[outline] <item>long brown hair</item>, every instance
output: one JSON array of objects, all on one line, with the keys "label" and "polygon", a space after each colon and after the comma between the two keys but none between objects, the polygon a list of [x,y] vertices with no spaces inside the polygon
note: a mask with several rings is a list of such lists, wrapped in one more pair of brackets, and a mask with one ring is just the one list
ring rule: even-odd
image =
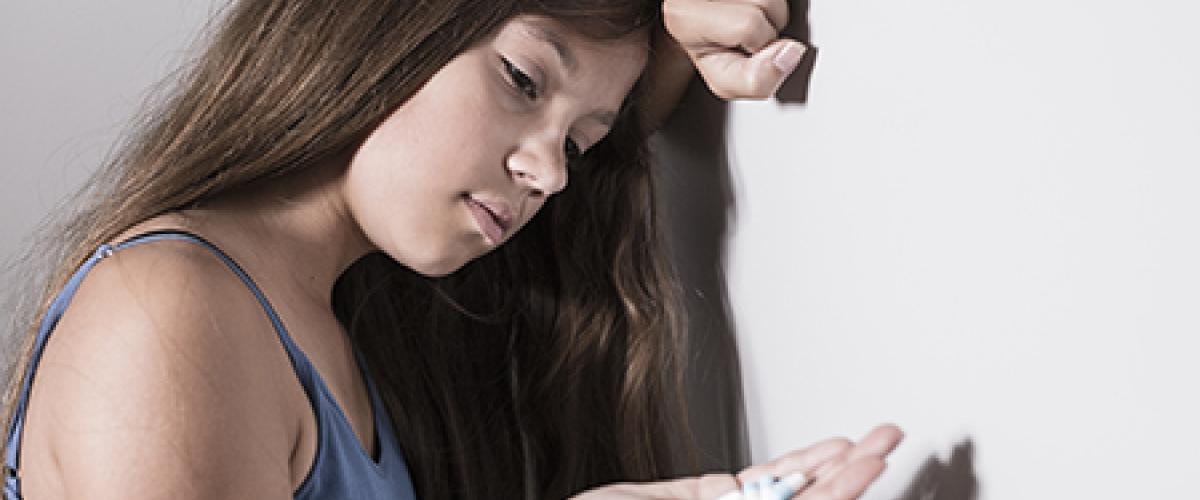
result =
[{"label": "long brown hair", "polygon": [[[638,104],[644,86],[636,83],[609,135],[573,167],[572,182],[508,243],[444,278],[422,277],[379,252],[360,259],[338,279],[332,294],[334,312],[360,347],[388,407],[419,496],[423,498],[561,498],[602,483],[658,479],[680,470],[675,460],[690,442],[682,397],[682,317],[674,277],[661,249],[650,162]],[[141,221],[314,166],[358,147],[369,132],[453,57],[487,37],[514,15],[528,13],[557,19],[595,39],[617,39],[660,22],[661,1],[617,0],[341,0],[337,1],[257,0],[235,3],[214,31],[206,49],[176,83],[177,90],[151,110],[129,144],[89,181],[83,207],[50,232],[35,251],[50,262],[39,297],[15,322],[25,340],[11,373],[5,406],[9,421],[38,320],[71,274],[100,245]]]}]

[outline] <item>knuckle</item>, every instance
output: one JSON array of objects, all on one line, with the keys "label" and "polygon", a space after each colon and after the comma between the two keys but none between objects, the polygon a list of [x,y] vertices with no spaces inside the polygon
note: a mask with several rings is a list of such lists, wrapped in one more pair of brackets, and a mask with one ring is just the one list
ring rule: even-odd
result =
[{"label": "knuckle", "polygon": [[853,448],[854,444],[850,439],[843,437],[837,437],[830,440],[836,447],[840,452],[846,452]]},{"label": "knuckle", "polygon": [[770,12],[773,8],[777,8],[776,4],[780,1],[778,0],[748,0],[749,4],[755,7],[765,15],[766,13]]},{"label": "knuckle", "polygon": [[763,18],[761,11],[753,10],[746,10],[743,14],[738,16],[734,26],[735,31],[740,38],[749,40],[754,38],[758,31],[760,31]]},{"label": "knuckle", "polygon": [[817,444],[816,446],[826,447],[830,447],[842,452],[847,451],[853,447],[853,442],[847,437],[836,437],[827,439]]},{"label": "knuckle", "polygon": [[732,28],[740,45],[750,52],[757,52],[772,42],[776,37],[777,33],[766,18],[762,11],[751,9],[740,15]]},{"label": "knuckle", "polygon": [[814,472],[815,475],[821,477],[831,477],[837,475],[845,466],[845,456],[839,456],[822,463]]},{"label": "knuckle", "polygon": [[776,30],[782,30],[785,26],[790,16],[790,11],[789,2],[785,0],[743,0],[759,9]]}]

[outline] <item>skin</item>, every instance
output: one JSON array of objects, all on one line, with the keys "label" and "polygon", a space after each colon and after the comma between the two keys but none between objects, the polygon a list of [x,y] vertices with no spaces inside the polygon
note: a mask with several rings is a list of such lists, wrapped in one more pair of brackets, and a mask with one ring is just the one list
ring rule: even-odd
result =
[{"label": "skin", "polygon": [[885,468],[885,457],[895,449],[903,436],[899,428],[891,424],[884,424],[873,429],[857,443],[842,437],[828,439],[807,447],[795,450],[768,462],[746,468],[736,474],[715,473],[669,481],[637,484],[617,484],[594,489],[573,498],[577,500],[637,500],[670,498],[675,499],[714,499],[741,490],[741,485],[755,482],[760,476],[771,475],[780,478],[796,473],[802,473],[812,479],[790,498],[798,500],[838,500],[858,498]]},{"label": "skin", "polygon": [[[724,99],[764,99],[771,96],[795,68],[798,57],[805,49],[796,41],[779,37],[779,32],[788,22],[788,3],[784,0],[664,0],[665,30],[654,33],[656,57],[651,60],[651,88],[655,97],[648,103],[652,126],[666,122],[678,98],[696,71],[713,94]],[[893,424],[880,424],[856,443],[846,438],[833,438],[796,450],[763,464],[756,464],[735,474],[721,473],[651,483],[611,485],[591,490],[575,497],[580,500],[622,500],[671,498],[712,499],[734,492],[767,473],[781,478],[797,472],[805,473],[812,480],[790,498],[797,500],[847,500],[859,498],[886,468],[885,459],[903,439],[903,432]],[[779,55],[788,48],[798,51],[789,64]]]},{"label": "skin", "polygon": [[[600,140],[608,130],[593,114],[598,110],[615,111],[641,72],[651,72],[650,126],[663,123],[697,69],[715,95],[728,98],[767,98],[790,72],[771,63],[789,41],[776,39],[787,14],[784,0],[666,1],[666,29],[616,42],[592,43],[545,19],[516,18],[494,37],[453,59],[407,103],[390,115],[352,156],[329,162],[260,190],[229,195],[192,210],[164,214],[129,229],[113,241],[156,228],[182,228],[201,234],[230,254],[255,280],[333,393],[362,444],[374,442],[371,408],[347,338],[328,306],[334,280],[359,257],[378,249],[418,272],[433,276],[448,274],[503,243],[570,181],[566,163],[569,137],[582,152]],[[105,259],[90,272],[47,346],[31,398],[21,459],[25,498],[172,498],[289,498],[312,466],[317,431],[309,404],[266,316],[242,283],[206,250],[185,242],[164,242],[132,248]],[[734,475],[720,474],[655,483],[614,485],[585,493],[579,498],[714,498],[763,472],[811,471],[819,480],[796,496],[805,500],[855,498],[883,470],[883,458],[901,439],[895,426],[883,426],[856,444],[842,438],[820,443]],[[468,206],[468,197],[509,206],[513,221],[498,242],[485,237]],[[553,50],[529,32],[535,26],[555,30],[579,63],[570,74],[560,66]],[[526,73],[538,90],[536,99],[528,99],[521,76],[514,80],[501,56]],[[650,40],[659,49],[648,63],[645,47]]]},{"label": "skin", "polygon": [[[366,142],[354,159],[346,180],[343,198],[351,216],[371,241],[397,260],[424,274],[445,275],[502,243],[536,214],[548,198],[566,187],[569,176],[566,167],[568,146],[584,152],[606,135],[609,128],[598,115],[606,112],[614,114],[645,65],[645,36],[611,45],[561,35],[577,62],[573,70],[561,65],[554,49],[534,35],[540,26],[567,33],[553,22],[520,22],[497,35],[496,50],[469,54],[461,61],[456,60],[426,84],[438,90],[422,93],[391,116]],[[463,201],[467,196],[508,206],[514,221],[498,243],[482,238]],[[529,77],[511,77],[502,57]],[[517,89],[517,81],[535,86]],[[524,91],[539,97],[532,102]],[[430,135],[429,130],[445,131]]]},{"label": "skin", "polygon": [[[614,43],[589,41],[546,19],[523,17],[507,22],[494,37],[457,56],[371,134],[353,156],[323,165],[265,189],[226,196],[193,210],[166,214],[135,226],[114,241],[156,228],[183,228],[205,236],[241,264],[263,290],[296,341],[326,381],[362,443],[374,442],[371,408],[347,338],[330,309],[329,298],[336,276],[367,253],[378,249],[421,274],[446,275],[503,243],[569,182],[567,140],[584,152],[609,132],[596,112],[616,111],[645,66],[647,33]],[[103,260],[88,275],[48,345],[34,385],[21,461],[26,498],[288,498],[311,468],[317,430],[310,406],[267,318],[243,284],[208,251],[187,242],[164,242],[127,249]],[[466,202],[467,196],[508,204],[514,220],[500,241],[487,240]],[[538,28],[554,30],[573,54],[575,68],[564,68],[551,46],[531,34]],[[501,57],[528,76],[514,75]]]}]

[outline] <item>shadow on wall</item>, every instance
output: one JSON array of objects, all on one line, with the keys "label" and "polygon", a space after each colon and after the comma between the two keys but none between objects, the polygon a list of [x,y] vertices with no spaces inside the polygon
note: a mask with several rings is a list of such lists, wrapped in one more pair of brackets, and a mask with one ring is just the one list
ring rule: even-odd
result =
[{"label": "shadow on wall", "polygon": [[676,474],[685,475],[718,470],[731,471],[747,466],[749,452],[745,423],[739,361],[723,272],[727,228],[734,215],[734,202],[724,142],[726,104],[714,97],[700,81],[694,79],[679,106],[651,143],[657,159],[660,213],[670,257],[678,273],[688,320],[687,399],[699,456],[698,469],[686,465]]},{"label": "shadow on wall", "polygon": [[784,81],[776,93],[777,100],[783,104],[805,104],[808,100],[809,85],[812,77],[819,50],[813,44],[812,30],[808,20],[809,0],[789,0],[789,7],[790,16],[788,25],[781,30],[781,37],[791,38],[802,42],[809,47],[804,56],[791,76]]},{"label": "shadow on wall", "polygon": [[974,467],[974,444],[971,439],[967,439],[954,447],[948,462],[942,462],[936,455],[928,458],[922,465],[907,489],[895,500],[977,500],[979,496],[979,486]]},{"label": "shadow on wall", "polygon": [[[728,227],[735,221],[736,208],[726,148],[727,104],[712,94],[698,77],[688,89],[680,105],[652,142],[660,167],[658,174],[660,204],[669,252],[679,274],[689,319],[688,390],[689,409],[700,453],[698,471],[689,466],[676,472],[682,475],[716,470],[736,471],[749,465],[750,455],[738,352],[724,274]],[[811,47],[797,69],[776,94],[778,101],[785,104],[802,104],[807,101],[808,87],[816,57],[807,20],[808,0],[790,2],[790,24],[782,30],[782,34],[808,43]]]},{"label": "shadow on wall", "polygon": [[[738,350],[724,273],[728,229],[736,220],[736,205],[726,147],[727,104],[713,95],[699,78],[692,82],[679,107],[651,142],[660,166],[658,173],[659,199],[669,251],[680,277],[689,319],[688,390],[689,408],[700,453],[699,471],[689,467],[676,471],[681,475],[720,470],[737,471],[749,465],[750,453]],[[936,455],[929,457],[897,500],[978,500],[978,485],[974,469],[974,442],[970,438],[956,445],[948,462],[941,462]],[[802,105],[808,102],[808,91],[818,53],[812,42],[812,32],[808,20],[808,0],[791,0],[789,24],[781,34],[804,42],[810,48],[792,76],[777,90],[776,100],[783,105]]]}]

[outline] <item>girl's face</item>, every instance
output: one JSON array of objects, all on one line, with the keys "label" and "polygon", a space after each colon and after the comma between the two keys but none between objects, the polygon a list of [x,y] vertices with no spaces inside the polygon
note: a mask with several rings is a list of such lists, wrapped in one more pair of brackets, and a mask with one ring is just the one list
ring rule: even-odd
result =
[{"label": "girl's face", "polygon": [[579,37],[557,22],[541,17],[519,16],[504,24],[494,36],[451,59],[410,99],[371,133],[352,159],[342,188],[347,208],[372,244],[415,271],[432,277],[448,274],[506,241],[538,212],[548,197],[562,190],[568,182],[567,159],[586,151],[607,135],[613,116],[644,67],[647,55],[645,37],[612,42],[597,42]]}]

